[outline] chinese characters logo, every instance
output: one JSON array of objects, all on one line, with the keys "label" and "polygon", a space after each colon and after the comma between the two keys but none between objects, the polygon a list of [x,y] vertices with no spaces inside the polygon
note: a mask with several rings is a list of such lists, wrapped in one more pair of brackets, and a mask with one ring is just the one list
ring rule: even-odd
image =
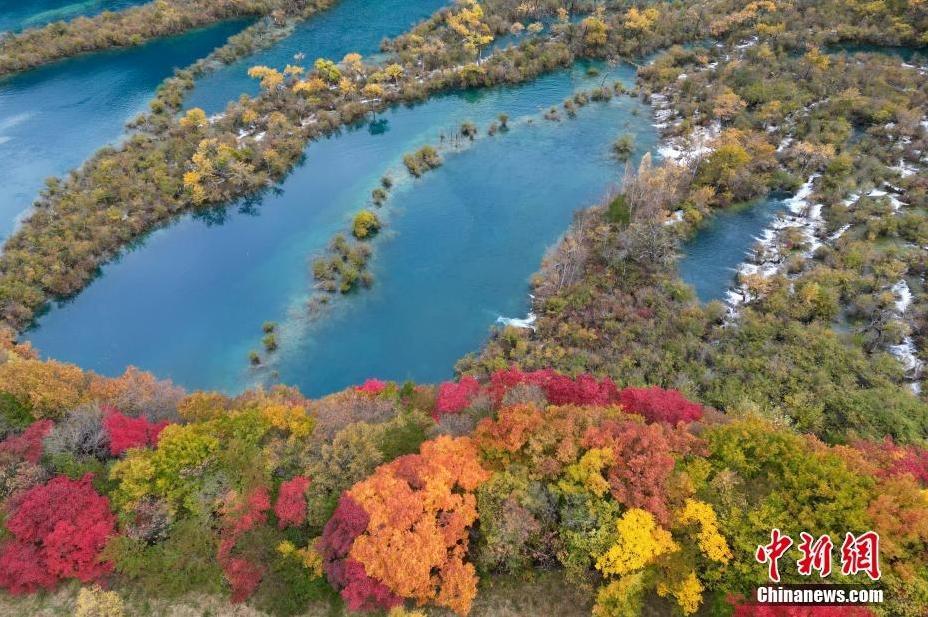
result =
[{"label": "chinese characters logo", "polygon": [[[880,579],[881,574],[879,564],[879,535],[871,530],[856,536],[848,531],[840,549],[840,558],[841,574],[847,576],[864,573],[875,581]],[[798,547],[801,557],[796,563],[798,573],[803,576],[810,576],[816,571],[821,578],[829,576],[832,570],[832,555],[834,547],[832,540],[828,535],[822,535],[817,538],[806,532],[801,532]],[[780,582],[779,560],[794,544],[794,540],[774,527],[768,544],[758,546],[755,555],[757,562],[768,566],[768,575],[770,580],[776,583]]]}]

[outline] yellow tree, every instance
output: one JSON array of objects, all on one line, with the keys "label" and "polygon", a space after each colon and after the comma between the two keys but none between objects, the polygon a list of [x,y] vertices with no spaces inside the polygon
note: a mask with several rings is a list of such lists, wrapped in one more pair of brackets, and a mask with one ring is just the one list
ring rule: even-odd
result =
[{"label": "yellow tree", "polygon": [[339,91],[342,95],[347,96],[355,92],[356,91],[356,87],[353,81],[348,77],[343,77],[339,80],[338,87]]},{"label": "yellow tree", "polygon": [[660,14],[658,10],[653,7],[640,11],[635,7],[631,7],[625,15],[624,25],[627,29],[639,32],[651,30],[657,21]]},{"label": "yellow tree", "polygon": [[352,52],[345,55],[342,60],[342,65],[349,74],[355,75],[360,74],[363,70],[362,54]]},{"label": "yellow tree", "polygon": [[361,95],[366,99],[367,99],[371,106],[371,111],[376,114],[376,104],[385,95],[384,87],[376,83],[367,83],[362,89]]},{"label": "yellow tree", "polygon": [[339,82],[342,76],[340,71],[335,63],[330,60],[323,58],[318,58],[313,65],[320,78],[329,84],[335,85]]},{"label": "yellow tree", "polygon": [[404,74],[404,70],[402,66],[394,63],[389,65],[385,68],[384,73],[390,78],[393,83],[396,83],[399,79]]},{"label": "yellow tree", "polygon": [[493,41],[493,37],[487,24],[483,22],[484,13],[481,5],[475,0],[463,0],[461,11],[449,13],[446,19],[450,28],[462,38],[465,50],[469,53],[477,54],[479,64],[481,57],[481,51],[483,47]]},{"label": "yellow tree", "polygon": [[301,76],[304,72],[304,68],[300,66],[296,65],[288,65],[284,68],[284,74],[289,77],[293,77],[295,78]]},{"label": "yellow tree", "polygon": [[581,22],[581,26],[583,33],[585,47],[593,49],[600,48],[606,45],[608,38],[608,26],[602,18],[598,16],[591,16],[586,18]]},{"label": "yellow tree", "polygon": [[179,122],[182,127],[189,130],[203,128],[207,123],[207,118],[205,112],[200,108],[192,108],[181,118]]},{"label": "yellow tree", "polygon": [[716,97],[713,103],[713,110],[716,117],[724,121],[729,120],[733,118],[746,108],[746,102],[733,91],[729,88],[725,88],[723,92]]},{"label": "yellow tree", "polygon": [[275,69],[265,66],[253,66],[248,71],[249,77],[255,78],[260,80],[260,84],[263,89],[269,92],[274,91],[284,82],[284,75]]}]

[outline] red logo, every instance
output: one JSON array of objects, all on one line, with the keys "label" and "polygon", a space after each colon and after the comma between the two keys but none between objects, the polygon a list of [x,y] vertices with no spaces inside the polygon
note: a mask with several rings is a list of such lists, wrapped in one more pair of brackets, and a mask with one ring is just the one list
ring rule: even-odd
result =
[{"label": "red logo", "polygon": [[762,545],[758,546],[755,557],[758,562],[768,564],[769,578],[774,582],[780,582],[780,576],[778,566],[778,559],[793,545],[793,540],[789,537],[781,534],[780,530],[775,528],[771,532],[771,542],[766,545]]},{"label": "red logo", "polygon": [[[880,579],[881,575],[879,563],[879,535],[871,530],[856,536],[848,531],[841,547],[841,575],[848,576],[864,573],[875,581]],[[800,542],[796,547],[802,556],[796,561],[798,574],[802,576],[810,576],[816,571],[821,579],[828,577],[832,570],[832,553],[835,545],[826,533],[817,538],[806,532],[800,532]],[[768,566],[768,576],[771,581],[777,583],[781,580],[779,566],[779,561],[794,544],[792,538],[775,529],[771,529],[770,543],[758,546],[755,555],[757,562]]]},{"label": "red logo", "polygon": [[841,550],[842,566],[841,570],[843,575],[852,575],[862,572],[866,573],[872,580],[879,580],[881,575],[879,565],[879,535],[871,530],[856,537],[848,532],[842,545]]}]

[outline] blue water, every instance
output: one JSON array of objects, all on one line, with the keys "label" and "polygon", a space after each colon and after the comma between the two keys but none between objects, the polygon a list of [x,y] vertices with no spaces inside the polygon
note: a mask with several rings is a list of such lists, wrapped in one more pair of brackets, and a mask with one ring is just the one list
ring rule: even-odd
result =
[{"label": "blue water", "polygon": [[145,109],[158,84],[177,67],[185,66],[224,43],[229,36],[245,27],[247,22],[235,21],[148,43],[140,47],[96,53],[62,61],[0,80],[0,165],[3,181],[0,185],[0,239],[6,237],[13,228],[16,217],[27,210],[49,176],[60,176],[79,165],[99,148],[120,138],[125,122]]},{"label": "blue water", "polygon": [[108,10],[115,11],[136,5],[143,4],[149,0],[0,0],[0,32],[9,31],[16,31],[26,28],[41,26],[54,21],[68,20],[81,16],[92,16]]},{"label": "blue water", "polygon": [[679,272],[684,281],[693,286],[699,299],[704,302],[723,299],[727,291],[733,283],[737,266],[747,258],[763,229],[772,222],[777,214],[785,210],[784,199],[772,196],[758,201],[724,210],[717,211],[683,247],[683,256],[679,263]]},{"label": "blue water", "polygon": [[316,58],[324,57],[339,61],[346,53],[357,52],[366,57],[378,53],[382,39],[400,35],[412,25],[426,18],[443,6],[450,4],[450,0],[338,0],[333,7],[298,25],[292,34],[274,46],[218,70],[200,79],[186,101],[187,107],[199,107],[211,114],[224,110],[229,101],[237,100],[242,93],[253,95],[259,91],[257,82],[247,76],[248,67],[263,65],[280,68],[294,61],[295,54],[304,54],[303,66],[310,66]]},{"label": "blue water", "polygon": [[[617,134],[633,132],[640,152],[652,149],[657,141],[646,106],[627,98],[583,109],[576,120],[553,123],[539,119],[539,113],[577,89],[600,83],[579,67],[520,86],[448,95],[413,108],[402,107],[381,114],[376,130],[367,125],[309,146],[304,164],[257,204],[229,211],[225,217],[188,217],[149,236],[143,244],[102,269],[102,275],[70,303],[52,308],[28,336],[44,354],[112,376],[132,364],[190,387],[239,391],[257,378],[247,366],[247,351],[259,348],[262,321],[281,322],[280,378],[312,395],[334,391],[369,376],[433,380],[449,376],[458,357],[478,347],[499,315],[523,316],[528,308],[528,280],[546,250],[568,226],[573,210],[592,204],[622,173],[608,151]],[[377,245],[374,288],[340,302],[332,317],[307,327],[303,305],[312,284],[309,261],[368,199],[369,193],[386,171],[402,179],[402,155],[471,120],[483,129],[502,111],[514,119],[510,133],[481,138],[470,150],[448,156],[445,166],[417,181],[400,182],[385,212],[389,228]],[[634,72],[622,66],[614,74],[630,85]]]}]

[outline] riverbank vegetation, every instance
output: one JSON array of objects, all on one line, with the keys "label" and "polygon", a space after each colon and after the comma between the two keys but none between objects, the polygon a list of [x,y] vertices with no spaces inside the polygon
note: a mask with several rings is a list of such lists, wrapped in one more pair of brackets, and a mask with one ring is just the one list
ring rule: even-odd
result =
[{"label": "riverbank vegetation", "polygon": [[442,165],[443,161],[435,148],[431,146],[427,145],[412,153],[406,154],[403,158],[404,164],[411,175],[418,178],[428,171],[436,169]]},{"label": "riverbank vegetation", "polygon": [[[66,364],[36,360],[29,347],[5,344],[0,376],[3,395],[0,461],[6,539],[0,546],[0,586],[19,597],[75,582],[70,596],[58,596],[63,606],[118,606],[133,615],[148,601],[184,603],[192,594],[223,597],[273,616],[380,610],[399,616],[427,605],[463,614],[494,614],[481,590],[495,577],[532,579],[537,571],[556,571],[572,598],[598,615],[637,613],[643,607],[680,614],[731,612],[767,574],[754,560],[755,545],[775,526],[791,536],[811,528],[840,542],[848,528],[877,530],[883,539],[882,581],[890,601],[883,608],[918,614],[927,608],[919,571],[928,556],[925,449],[878,440],[831,447],[746,409],[726,415],[688,400],[678,392],[651,387],[621,388],[608,378],[568,377],[553,371],[497,370],[482,382],[469,377],[433,386],[371,381],[314,401],[289,388],[249,391],[235,397],[205,392],[189,393],[138,371],[107,379]],[[780,564],[785,582],[799,582],[802,577]],[[867,577],[834,575],[843,582],[860,585]],[[32,600],[3,600],[13,611]]]},{"label": "riverbank vegetation", "polygon": [[156,38],[177,34],[221,21],[239,18],[266,16],[278,26],[282,26],[290,17],[305,16],[328,7],[333,0],[155,0],[150,3],[113,12],[108,11],[93,17],[80,17],[67,22],[57,22],[38,28],[30,29],[0,38],[0,76],[33,68],[60,59],[84,53],[119,47],[135,46]]}]

